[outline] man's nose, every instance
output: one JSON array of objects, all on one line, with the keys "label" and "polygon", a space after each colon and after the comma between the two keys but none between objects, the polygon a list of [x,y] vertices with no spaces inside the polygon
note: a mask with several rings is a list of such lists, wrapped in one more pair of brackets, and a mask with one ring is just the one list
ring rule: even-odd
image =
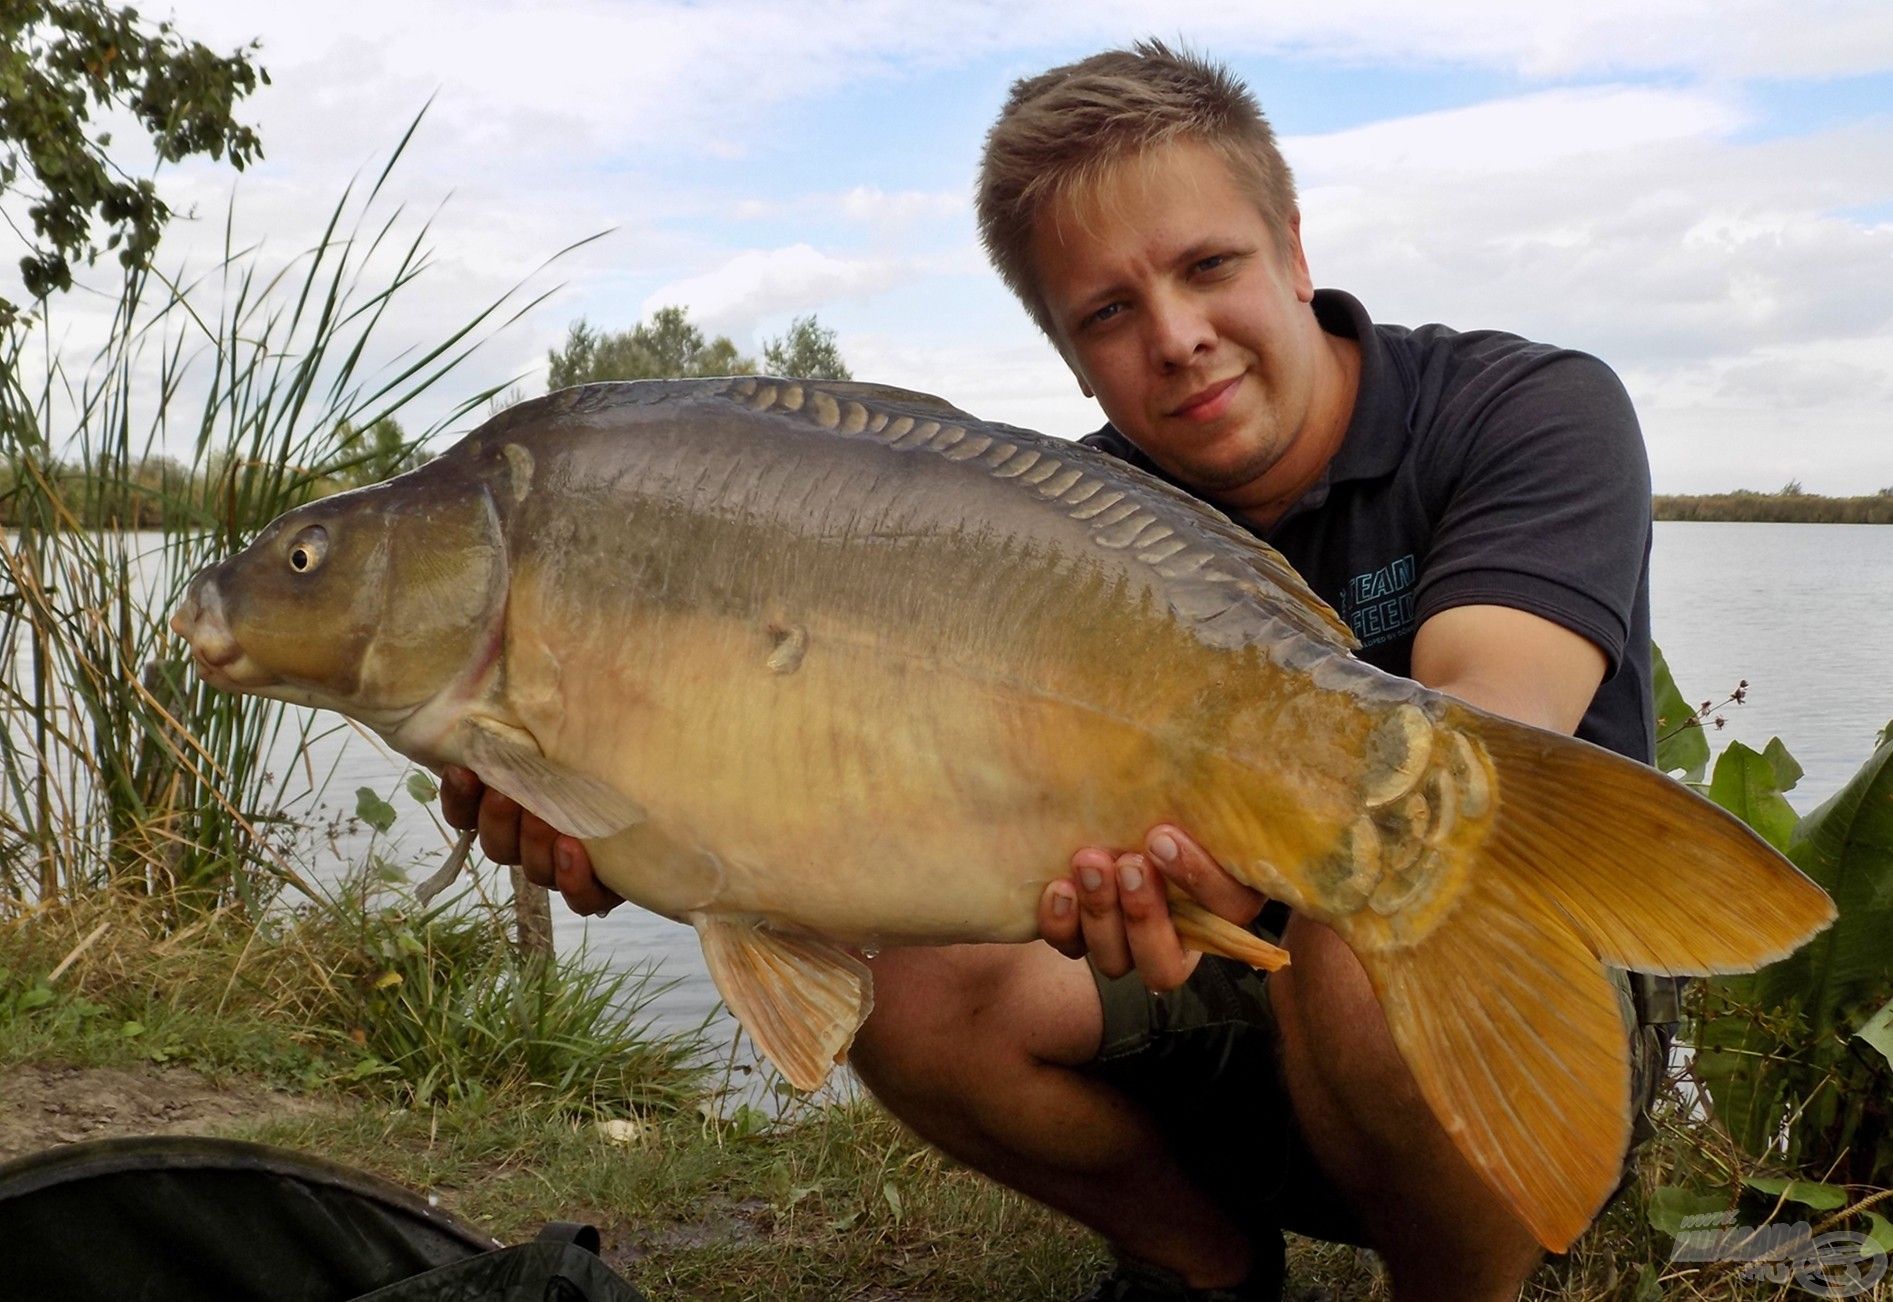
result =
[{"label": "man's nose", "polygon": [[1148,310],[1151,333],[1152,360],[1161,368],[1168,369],[1187,366],[1201,353],[1213,347],[1215,332],[1205,312],[1185,296],[1166,296],[1152,303]]}]

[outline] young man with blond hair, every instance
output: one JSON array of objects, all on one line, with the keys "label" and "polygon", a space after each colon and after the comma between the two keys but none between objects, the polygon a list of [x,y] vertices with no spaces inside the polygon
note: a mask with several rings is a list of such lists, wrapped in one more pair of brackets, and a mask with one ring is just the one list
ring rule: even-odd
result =
[{"label": "young man with blond hair", "polygon": [[[979,226],[994,264],[1111,423],[1084,441],[1208,500],[1282,551],[1357,631],[1363,659],[1493,711],[1651,759],[1647,585],[1649,483],[1639,432],[1621,385],[1601,362],[1505,334],[1375,325],[1352,297],[1312,287],[1291,175],[1251,94],[1219,67],[1151,41],[1019,81],[988,138],[979,183]],[[1042,945],[887,950],[873,960],[877,1002],[850,1059],[875,1096],[919,1134],[968,1165],[1081,1221],[1109,1239],[1120,1263],[1090,1296],[1120,1302],[1242,1302],[1281,1295],[1283,1228],[1378,1249],[1399,1299],[1512,1298],[1541,1255],[1531,1236],[1466,1163],[1417,1092],[1357,960],[1329,929],[1277,907],[1229,877],[1184,828],[1157,826],[1139,847],[1080,847],[1040,902]],[[446,786],[450,822],[479,826],[489,854],[564,892],[574,908],[595,913],[616,901],[591,875],[580,847],[457,772]],[[1182,950],[1164,900],[1168,880],[1227,918],[1280,936],[1294,963],[1272,977]],[[1660,1073],[1668,990],[1643,982],[1636,1009],[1640,1099]]]}]

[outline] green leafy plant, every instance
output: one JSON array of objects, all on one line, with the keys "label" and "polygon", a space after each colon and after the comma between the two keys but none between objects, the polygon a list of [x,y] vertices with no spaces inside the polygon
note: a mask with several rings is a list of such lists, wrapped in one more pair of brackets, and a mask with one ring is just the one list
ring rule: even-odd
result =
[{"label": "green leafy plant", "polygon": [[1890,724],[1865,765],[1834,796],[1804,818],[1796,820],[1784,797],[1801,773],[1777,740],[1762,753],[1734,744],[1718,760],[1708,793],[1774,843],[1834,898],[1840,915],[1832,926],[1796,953],[1755,973],[1715,978],[1703,983],[1702,1017],[1694,1029],[1697,1073],[1707,1087],[1717,1115],[1747,1151],[1841,1185],[1893,1185],[1893,1064],[1885,1039],[1893,993],[1893,730]]}]

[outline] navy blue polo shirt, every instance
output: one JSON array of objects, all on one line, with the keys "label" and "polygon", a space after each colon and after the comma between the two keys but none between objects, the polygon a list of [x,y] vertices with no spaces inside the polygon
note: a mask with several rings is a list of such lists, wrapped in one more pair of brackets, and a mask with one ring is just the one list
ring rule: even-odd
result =
[{"label": "navy blue polo shirt", "polygon": [[[1525,610],[1581,634],[1604,651],[1608,672],[1575,735],[1646,763],[1654,760],[1648,576],[1651,535],[1651,485],[1643,439],[1627,394],[1612,370],[1592,356],[1493,331],[1459,332],[1435,323],[1414,328],[1372,323],[1357,300],[1337,290],[1320,290],[1312,305],[1322,329],[1360,343],[1360,388],[1343,442],[1319,481],[1262,538],[1280,551],[1357,634],[1360,660],[1408,677],[1414,632],[1429,616],[1456,606],[1487,603]],[[1169,479],[1109,424],[1081,441]]]}]

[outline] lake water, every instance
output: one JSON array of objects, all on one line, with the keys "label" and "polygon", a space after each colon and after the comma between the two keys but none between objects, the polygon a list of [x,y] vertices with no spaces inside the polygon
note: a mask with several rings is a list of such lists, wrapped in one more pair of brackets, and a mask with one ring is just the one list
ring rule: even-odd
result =
[{"label": "lake water", "polygon": [[[1652,573],[1654,632],[1685,695],[1693,701],[1725,699],[1741,679],[1749,682],[1747,704],[1723,709],[1726,727],[1710,737],[1715,750],[1736,738],[1759,749],[1778,734],[1807,771],[1791,800],[1804,813],[1833,793],[1868,757],[1876,733],[1893,718],[1893,526],[1659,523]],[[652,1011],[662,1023],[695,1026],[718,1005],[692,930],[625,905],[604,919],[580,919],[554,903],[555,931],[562,954],[583,944],[592,956],[619,965],[652,963],[675,985],[656,1000]],[[422,857],[437,864],[448,840],[444,829],[400,787],[407,763],[345,729],[331,729],[310,748],[308,770],[327,780],[320,816],[352,814],[356,788],[367,785],[394,802],[401,818],[379,851],[397,862]],[[366,831],[340,834],[328,865],[362,861],[369,845]],[[280,756],[279,773],[303,767],[294,755]],[[506,890],[485,866],[481,870],[496,891]]]}]

